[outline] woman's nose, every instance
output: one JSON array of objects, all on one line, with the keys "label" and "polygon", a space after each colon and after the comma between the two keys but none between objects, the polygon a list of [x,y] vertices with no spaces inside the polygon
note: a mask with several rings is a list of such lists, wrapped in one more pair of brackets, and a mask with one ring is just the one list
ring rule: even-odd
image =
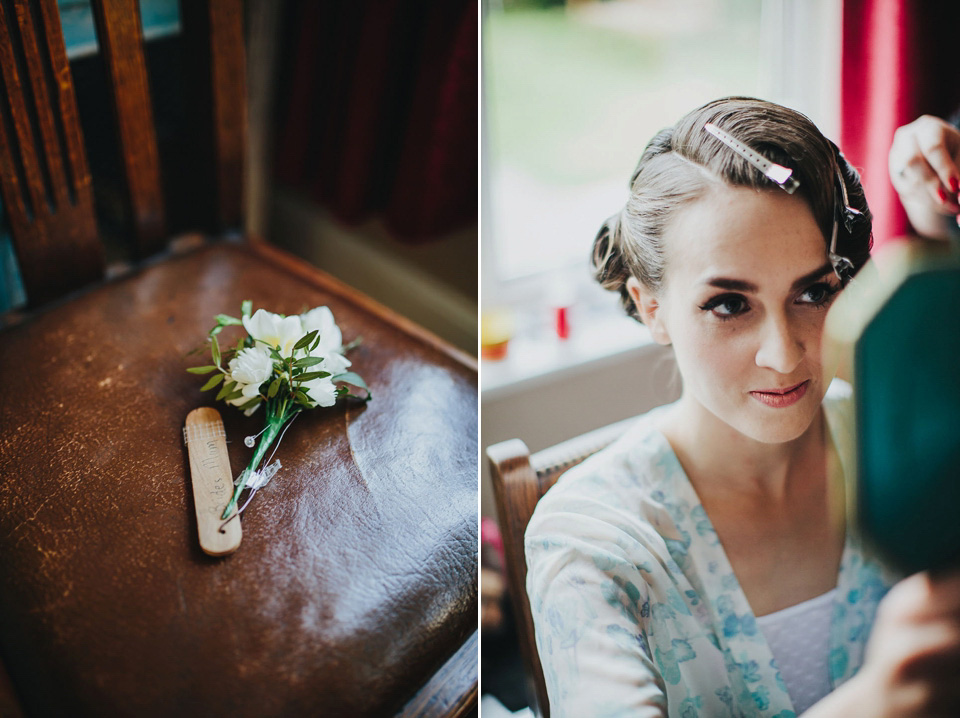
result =
[{"label": "woman's nose", "polygon": [[797,367],[805,354],[805,346],[799,335],[797,328],[792,326],[787,317],[781,316],[770,316],[764,324],[763,331],[755,360],[758,366],[772,369],[782,374],[791,374]]}]

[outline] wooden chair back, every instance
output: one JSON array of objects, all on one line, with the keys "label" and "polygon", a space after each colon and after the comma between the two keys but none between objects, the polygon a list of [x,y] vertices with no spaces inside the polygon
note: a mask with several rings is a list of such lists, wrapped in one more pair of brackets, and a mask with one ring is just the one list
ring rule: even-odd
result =
[{"label": "wooden chair back", "polygon": [[536,704],[533,708],[538,717],[549,718],[549,705],[542,668],[537,651],[530,605],[525,586],[527,570],[524,549],[524,533],[538,501],[563,473],[619,438],[635,419],[627,419],[584,434],[533,454],[521,440],[513,439],[490,446],[487,450],[505,556],[508,591],[514,612],[522,656],[534,688]]},{"label": "wooden chair back", "polygon": [[[104,275],[104,251],[98,235],[93,188],[74,87],[55,0],[1,0],[0,5],[0,116],[0,187],[28,303],[34,306],[96,281]],[[191,121],[196,117],[197,147],[209,147],[209,157],[197,156],[197,172],[209,178],[210,196],[194,200],[214,204],[217,218],[223,226],[239,225],[245,125],[245,103],[243,13],[241,0],[192,0],[181,4],[182,41],[192,87],[187,88]],[[140,259],[165,248],[167,227],[160,160],[137,0],[91,0],[111,100],[131,228],[131,256]]]}]

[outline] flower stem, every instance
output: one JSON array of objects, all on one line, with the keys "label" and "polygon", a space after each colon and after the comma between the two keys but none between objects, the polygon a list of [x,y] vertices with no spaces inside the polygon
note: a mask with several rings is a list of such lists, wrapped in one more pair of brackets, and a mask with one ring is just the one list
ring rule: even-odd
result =
[{"label": "flower stem", "polygon": [[275,413],[268,411],[266,421],[267,425],[260,438],[251,460],[246,469],[241,474],[239,482],[236,486],[232,496],[220,519],[227,519],[235,506],[241,493],[244,489],[251,473],[256,470],[267,451],[279,435],[286,424],[296,415],[296,411],[288,413],[284,412]]}]

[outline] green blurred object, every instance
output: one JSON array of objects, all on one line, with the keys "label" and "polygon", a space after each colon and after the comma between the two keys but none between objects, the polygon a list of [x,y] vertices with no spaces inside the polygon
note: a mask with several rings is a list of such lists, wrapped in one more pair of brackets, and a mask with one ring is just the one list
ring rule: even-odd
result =
[{"label": "green blurred object", "polygon": [[846,297],[848,305],[840,318],[831,316],[827,333],[842,334],[851,347],[856,425],[856,480],[851,499],[858,524],[880,552],[895,566],[906,573],[960,566],[960,250],[943,243],[917,243],[897,248],[883,261],[877,274],[867,273],[862,286]]}]

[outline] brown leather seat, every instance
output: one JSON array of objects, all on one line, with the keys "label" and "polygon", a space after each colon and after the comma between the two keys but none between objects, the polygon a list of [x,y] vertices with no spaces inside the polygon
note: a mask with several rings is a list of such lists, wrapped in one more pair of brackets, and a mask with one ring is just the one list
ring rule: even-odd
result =
[{"label": "brown leather seat", "polygon": [[[474,372],[387,317],[378,317],[335,282],[318,283],[294,272],[277,251],[223,244],[166,262],[52,308],[4,334],[0,362],[0,477],[0,636],[4,660],[28,715],[95,715],[372,715],[391,715],[476,629],[476,382]],[[185,414],[212,397],[200,394],[198,378],[185,372],[185,354],[203,340],[214,312],[236,307],[244,300],[292,314],[302,306],[330,305],[347,338],[364,335],[352,359],[373,388],[373,401],[308,412],[293,424],[276,453],[284,468],[243,515],[244,541],[237,553],[222,559],[208,558],[198,547],[182,428]],[[235,476],[250,458],[240,438],[258,432],[263,420],[221,406]]]},{"label": "brown leather seat", "polygon": [[[477,533],[476,364],[423,330],[335,280],[267,244],[222,242],[158,259],[120,279],[99,283],[36,310],[0,335],[0,714],[89,716],[325,716],[460,715],[476,701]],[[238,552],[223,558],[209,558],[198,547],[188,461],[181,433],[185,416],[197,406],[216,406],[224,418],[234,475],[250,460],[241,438],[262,428],[262,413],[248,418],[199,391],[201,382],[185,368],[203,362],[185,355],[203,342],[216,313],[236,313],[243,300],[288,315],[319,304],[331,307],[347,341],[364,337],[350,358],[371,387],[373,399],[305,413],[293,423],[276,452],[284,467],[242,515],[244,539]]]}]

